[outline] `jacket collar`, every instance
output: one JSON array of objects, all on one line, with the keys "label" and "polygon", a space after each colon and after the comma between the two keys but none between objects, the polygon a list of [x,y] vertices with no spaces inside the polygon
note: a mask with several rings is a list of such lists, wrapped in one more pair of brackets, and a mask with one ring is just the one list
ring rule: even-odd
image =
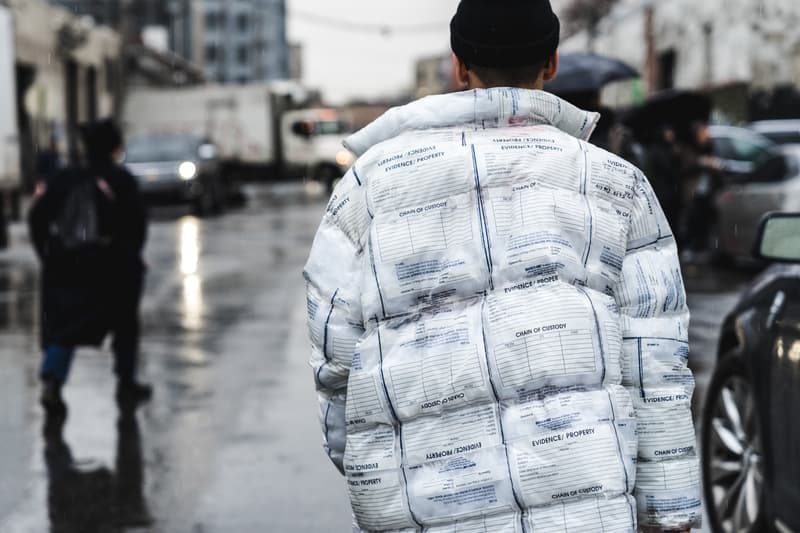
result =
[{"label": "jacket collar", "polygon": [[359,157],[373,146],[409,130],[457,127],[483,129],[512,126],[542,124],[550,125],[584,141],[589,139],[600,118],[598,113],[584,111],[554,95],[543,91],[512,88],[490,88],[427,97],[401,107],[392,108],[375,121],[344,141],[344,145]]}]

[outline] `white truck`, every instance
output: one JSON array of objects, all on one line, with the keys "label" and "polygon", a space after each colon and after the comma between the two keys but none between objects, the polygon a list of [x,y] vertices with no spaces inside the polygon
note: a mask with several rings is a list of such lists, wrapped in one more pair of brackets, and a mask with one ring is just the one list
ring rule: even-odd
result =
[{"label": "white truck", "polygon": [[14,42],[14,31],[12,15],[8,8],[0,5],[0,249],[8,245],[8,218],[18,216],[21,184],[20,149],[17,118]]},{"label": "white truck", "polygon": [[307,93],[301,86],[290,82],[272,82],[247,85],[210,85],[188,88],[166,89],[133,89],[127,96],[123,121],[129,137],[183,133],[204,137],[216,146],[226,177],[240,177],[262,181],[304,178],[316,179],[331,187],[336,180],[344,174],[353,161],[352,155],[343,148],[342,141],[351,129],[347,119],[336,109],[302,109],[307,100]]}]

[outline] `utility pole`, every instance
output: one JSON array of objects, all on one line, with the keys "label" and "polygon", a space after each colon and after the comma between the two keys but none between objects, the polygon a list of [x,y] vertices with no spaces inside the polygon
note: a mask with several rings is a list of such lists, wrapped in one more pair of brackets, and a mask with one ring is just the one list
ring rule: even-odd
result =
[{"label": "utility pole", "polygon": [[714,28],[713,23],[707,22],[703,24],[705,65],[705,82],[706,88],[710,88],[713,83],[713,61],[714,57],[713,52],[713,34]]},{"label": "utility pole", "polygon": [[120,40],[119,45],[119,56],[116,67],[117,73],[114,85],[114,97],[113,112],[114,116],[117,121],[121,120],[123,112],[124,101],[126,94],[128,59],[128,46],[131,42],[132,26],[131,21],[133,0],[119,0],[119,17],[117,23],[117,32]]},{"label": "utility pole", "polygon": [[647,2],[644,7],[644,22],[645,26],[644,30],[646,56],[645,69],[646,95],[649,96],[657,91],[659,83],[658,65],[655,39],[654,20],[655,15],[654,11],[654,7],[651,2]]}]

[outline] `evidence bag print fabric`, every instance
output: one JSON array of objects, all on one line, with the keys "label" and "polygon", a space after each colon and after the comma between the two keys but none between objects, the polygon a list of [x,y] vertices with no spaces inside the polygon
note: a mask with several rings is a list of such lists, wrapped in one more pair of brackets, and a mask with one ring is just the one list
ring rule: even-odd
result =
[{"label": "evidence bag print fabric", "polygon": [[637,168],[587,142],[598,118],[540,90],[490,89],[427,98],[392,111],[347,141],[360,158],[337,188],[329,204],[307,264],[309,328],[327,452],[345,475],[358,531],[499,532],[635,532],[638,524],[681,529],[700,522],[698,462],[690,406],[694,383],[688,367],[688,312],[675,241],[650,185]]}]

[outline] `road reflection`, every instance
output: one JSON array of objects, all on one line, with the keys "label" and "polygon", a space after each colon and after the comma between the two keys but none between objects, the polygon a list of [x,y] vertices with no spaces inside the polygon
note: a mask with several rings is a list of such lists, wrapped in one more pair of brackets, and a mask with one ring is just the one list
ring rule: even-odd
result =
[{"label": "road reflection", "polygon": [[144,481],[141,438],[138,423],[134,413],[125,411],[121,414],[117,424],[118,433],[115,472],[94,461],[76,461],[63,436],[64,416],[50,416],[45,421],[43,434],[45,442],[44,457],[48,475],[48,502],[51,531],[55,533],[98,533],[121,530],[130,527],[149,527],[152,523],[143,492]]},{"label": "road reflection", "polygon": [[36,273],[29,270],[0,264],[0,327],[13,331],[23,331],[28,330],[35,324],[38,311],[38,286]]},{"label": "road reflection", "polygon": [[198,220],[192,217],[184,217],[179,222],[179,231],[180,235],[179,242],[180,264],[181,273],[186,276],[196,274],[198,270],[200,248],[199,235],[199,224]]},{"label": "road reflection", "polygon": [[204,325],[204,303],[202,281],[199,272],[199,264],[201,245],[199,227],[199,221],[192,217],[183,217],[179,223],[179,241],[180,271],[183,276],[182,289],[182,326],[189,331],[200,331]]}]

